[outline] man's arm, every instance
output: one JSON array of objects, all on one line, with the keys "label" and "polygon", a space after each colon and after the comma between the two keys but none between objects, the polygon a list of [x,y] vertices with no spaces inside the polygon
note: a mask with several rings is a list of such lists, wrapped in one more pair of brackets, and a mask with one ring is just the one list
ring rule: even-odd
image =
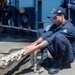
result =
[{"label": "man's arm", "polygon": [[39,39],[32,43],[32,45],[36,45],[40,44],[43,40],[44,39],[40,38]]},{"label": "man's arm", "polygon": [[16,18],[17,20],[18,13],[17,9],[15,7],[11,6],[9,8],[10,12],[11,10],[12,15],[12,25],[15,25],[13,23],[15,23]]},{"label": "man's arm", "polygon": [[25,51],[24,55],[29,54],[39,49],[41,49],[46,47],[50,44],[45,40],[43,41],[39,44],[35,46],[36,45],[32,45],[28,48],[24,48],[25,50]]},{"label": "man's arm", "polygon": [[23,48],[26,50],[38,45],[39,44],[44,40],[41,38],[39,38],[39,39],[29,45]]},{"label": "man's arm", "polygon": [[37,44],[38,49],[41,49],[46,47],[50,44],[45,40],[42,42],[38,45]]},{"label": "man's arm", "polygon": [[66,2],[66,0],[62,0],[60,7],[66,8],[67,7]]},{"label": "man's arm", "polygon": [[66,8],[70,8],[74,10],[75,10],[75,3],[70,2],[69,4],[69,1],[66,5],[66,0],[61,0],[63,1],[60,6],[61,7]]},{"label": "man's arm", "polygon": [[75,12],[75,4],[68,4],[68,8],[70,8],[74,10]]},{"label": "man's arm", "polygon": [[23,16],[19,11],[19,22],[21,29],[22,27],[22,16]]}]

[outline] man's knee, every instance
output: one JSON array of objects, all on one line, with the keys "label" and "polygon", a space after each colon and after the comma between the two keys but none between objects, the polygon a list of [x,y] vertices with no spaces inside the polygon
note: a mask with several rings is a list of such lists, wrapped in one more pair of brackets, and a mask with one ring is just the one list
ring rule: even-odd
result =
[{"label": "man's knee", "polygon": [[40,29],[36,32],[39,33],[40,33],[40,34],[44,32],[46,30],[42,29]]},{"label": "man's knee", "polygon": [[39,37],[46,31],[43,29],[39,29],[37,32],[37,37]]},{"label": "man's knee", "polygon": [[64,35],[60,34],[59,34],[55,36],[54,40],[58,41],[62,41],[60,40],[64,39]]}]

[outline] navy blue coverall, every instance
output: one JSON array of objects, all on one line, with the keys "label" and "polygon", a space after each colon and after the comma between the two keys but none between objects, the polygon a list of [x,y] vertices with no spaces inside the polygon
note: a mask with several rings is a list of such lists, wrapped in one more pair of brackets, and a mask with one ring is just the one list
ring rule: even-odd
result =
[{"label": "navy blue coverall", "polygon": [[1,16],[3,12],[2,5],[0,5],[0,22],[1,20]]},{"label": "navy blue coverall", "polygon": [[[71,7],[70,10],[70,19],[74,26],[75,26],[75,0],[70,0]],[[67,3],[68,5],[68,0],[62,0],[62,4],[60,6],[66,9],[67,17],[68,20],[68,10]]]},{"label": "navy blue coverall", "polygon": [[[3,11],[2,17],[2,21],[4,25],[8,25],[8,21],[11,17],[12,18],[12,22],[14,22],[14,26],[18,26],[17,21],[18,17],[18,13],[17,9],[13,6],[8,6],[9,10],[8,8],[8,11]],[[5,15],[7,12],[8,14],[5,16]]]},{"label": "navy blue coverall", "polygon": [[49,43],[51,44],[47,47],[47,48],[54,59],[58,61],[59,60],[61,60],[63,62],[71,62],[69,63],[73,62],[74,58],[73,53],[75,50],[75,29],[73,25],[67,20],[68,21],[66,21],[62,24],[60,26],[56,26],[54,23],[50,28],[48,32],[47,30],[47,32],[42,29],[40,29],[37,33],[37,35],[40,39],[40,37],[44,40],[45,40]]},{"label": "navy blue coverall", "polygon": [[[8,25],[8,20],[12,18],[12,22],[14,23],[14,26],[18,26],[18,20],[17,22],[18,18],[18,13],[17,9],[13,6],[8,6],[9,9],[7,11],[3,11],[3,13],[1,17],[2,24],[4,25]],[[13,30],[13,33],[16,34],[17,34],[17,30]],[[4,32],[7,32],[6,28],[4,28]],[[6,16],[6,14],[7,14],[7,15]]]},{"label": "navy blue coverall", "polygon": [[[20,26],[21,25],[26,28],[28,28],[30,25],[32,29],[34,29],[35,21],[35,12],[34,8],[24,8],[25,10],[24,14],[21,14],[20,12],[20,19],[19,17],[20,22]],[[23,17],[24,15],[26,17],[28,21],[26,22],[24,22]]]}]

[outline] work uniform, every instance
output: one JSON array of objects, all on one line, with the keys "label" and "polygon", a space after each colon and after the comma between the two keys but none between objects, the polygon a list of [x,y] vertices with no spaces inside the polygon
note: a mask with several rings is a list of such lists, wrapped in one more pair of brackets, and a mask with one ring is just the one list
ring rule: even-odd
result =
[{"label": "work uniform", "polygon": [[[71,7],[70,10],[70,20],[73,24],[75,27],[75,0],[70,0]],[[67,3],[68,5],[68,0],[62,0],[62,4],[60,6],[66,9],[67,17],[68,20],[68,10]]]},{"label": "work uniform", "polygon": [[22,14],[21,12],[19,18],[20,26],[21,24],[24,28],[28,28],[30,25],[33,30],[35,23],[35,13],[34,8],[24,8],[25,10],[26,11]]},{"label": "work uniform", "polygon": [[[18,12],[17,9],[13,6],[8,6],[9,9],[8,10],[3,12],[2,16],[2,20],[3,24],[7,25],[3,22],[6,20],[8,24],[8,20],[11,18],[12,18],[12,22],[14,22],[14,26],[17,26]],[[3,5],[3,10],[5,8]],[[7,12],[7,16],[6,14]]]},{"label": "work uniform", "polygon": [[[48,57],[47,52],[47,50],[45,48],[41,50],[42,56],[42,58],[43,60]],[[37,39],[39,39],[42,34],[46,32],[44,29],[39,29],[37,33]],[[44,58],[43,56],[45,52],[46,56]]]},{"label": "work uniform", "polygon": [[3,12],[2,5],[0,5],[0,22],[1,20],[1,16]]},{"label": "work uniform", "polygon": [[[18,26],[18,21],[17,23],[18,17],[18,13],[17,9],[13,6],[8,6],[8,10],[7,11],[3,11],[3,13],[1,17],[2,17],[1,20],[3,25],[8,25],[8,20],[11,19],[11,22],[15,23],[14,24],[14,26]],[[17,30],[12,30],[13,32],[13,34],[17,34]],[[6,32],[6,28],[4,29],[5,31],[3,32]],[[5,4],[3,7],[4,10],[5,6],[4,8]]]},{"label": "work uniform", "polygon": [[[41,49],[41,52],[40,50],[42,58],[41,61],[40,65],[44,67],[49,67],[50,69],[51,65],[51,61],[48,57],[47,49],[46,48],[42,48],[44,49]],[[44,29],[39,29],[37,33],[37,39],[39,39],[42,34],[46,32],[46,30]]]},{"label": "work uniform", "polygon": [[37,34],[37,35],[41,34],[40,37],[41,38],[44,40],[46,40],[50,45],[47,47],[50,53],[54,59],[58,61],[59,60],[61,60],[63,62],[73,62],[74,58],[73,53],[75,50],[75,43],[74,45],[75,41],[75,29],[73,25],[72,25],[67,19],[64,23],[58,26],[57,26],[54,24],[50,27],[49,31],[45,32],[44,30],[39,30]]}]

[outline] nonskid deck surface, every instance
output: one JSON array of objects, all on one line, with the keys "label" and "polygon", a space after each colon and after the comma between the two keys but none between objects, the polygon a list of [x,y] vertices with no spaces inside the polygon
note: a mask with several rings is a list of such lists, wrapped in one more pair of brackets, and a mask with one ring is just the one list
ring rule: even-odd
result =
[{"label": "nonskid deck surface", "polygon": [[[35,74],[33,71],[33,67],[31,67],[30,60],[29,61],[30,57],[28,56],[23,58],[19,61],[18,62],[14,62],[11,66],[7,68],[2,70],[1,68],[0,71],[0,75],[49,75],[51,74],[48,74],[48,72],[49,68],[44,68],[44,71],[40,74],[39,74],[38,70]],[[29,38],[15,38],[9,37],[11,38],[6,37],[2,37],[0,40],[0,54],[2,54],[2,53],[6,55],[6,54],[11,53],[16,50],[17,50],[21,49],[27,45],[28,45],[33,41],[30,42]],[[75,61],[71,64],[71,68],[62,69],[59,73],[55,74],[58,75],[75,75]],[[27,40],[29,41],[26,41]]]}]

